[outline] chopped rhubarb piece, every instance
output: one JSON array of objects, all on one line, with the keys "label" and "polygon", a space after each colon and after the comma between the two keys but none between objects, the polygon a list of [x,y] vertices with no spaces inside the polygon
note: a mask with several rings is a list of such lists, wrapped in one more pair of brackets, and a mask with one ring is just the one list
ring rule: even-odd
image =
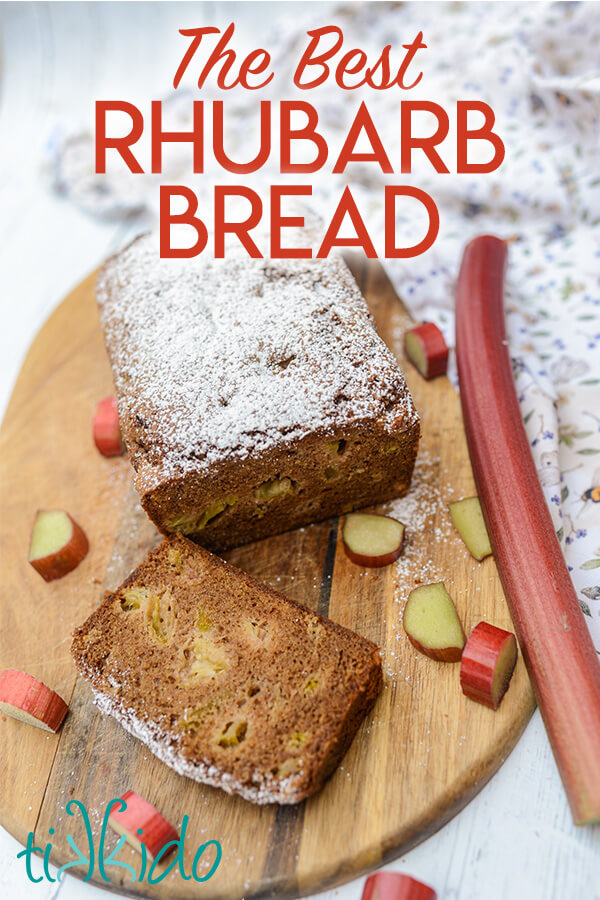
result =
[{"label": "chopped rhubarb piece", "polygon": [[487,556],[493,554],[479,499],[475,496],[451,503],[449,509],[453,522],[466,546],[474,558],[480,561]]},{"label": "chopped rhubarb piece", "polygon": [[3,671],[0,675],[0,711],[16,719],[33,725],[47,731],[56,732],[64,720],[68,707],[64,700],[53,690],[29,674],[17,670],[9,669]]},{"label": "chopped rhubarb piece", "polygon": [[46,581],[51,581],[62,577],[74,569],[87,554],[89,547],[87,537],[81,528],[68,513],[62,510],[38,510],[32,531],[28,557],[28,561]]},{"label": "chopped rhubarb piece", "polygon": [[[178,835],[176,830],[161,814],[156,808],[135,792],[127,790],[121,799],[127,806],[121,811],[116,805],[111,811],[109,817],[109,825],[119,834],[124,834],[128,843],[141,853],[141,843],[145,845],[148,856],[154,859],[167,844],[178,840]],[[165,856],[176,846],[174,845],[165,852]]]},{"label": "chopped rhubarb piece", "polygon": [[388,871],[379,871],[367,877],[364,887],[361,900],[436,900],[437,894],[431,887],[405,874]]},{"label": "chopped rhubarb piece", "polygon": [[453,602],[442,583],[418,586],[410,593],[403,615],[404,628],[413,646],[422,653],[436,660],[444,662],[456,662],[460,661],[465,641],[465,636]]},{"label": "chopped rhubarb piece", "polygon": [[109,457],[122,455],[124,451],[121,435],[117,401],[116,397],[112,396],[102,399],[97,405],[93,420],[93,437],[97,448],[102,455]]},{"label": "chopped rhubarb piece", "polygon": [[342,532],[344,548],[347,555],[354,563],[368,567],[379,567],[387,565],[393,562],[400,556],[403,546],[405,527],[403,523],[391,517],[374,514],[354,513],[346,516]]},{"label": "chopped rhubarb piece", "polygon": [[486,622],[480,622],[471,633],[462,654],[460,674],[460,681],[463,692],[466,696],[493,709],[497,709],[509,685],[517,660],[517,644],[514,634],[499,628]]},{"label": "chopped rhubarb piece", "polygon": [[425,322],[405,332],[405,351],[408,358],[426,380],[447,373],[448,349],[443,334],[436,324],[430,322]]}]

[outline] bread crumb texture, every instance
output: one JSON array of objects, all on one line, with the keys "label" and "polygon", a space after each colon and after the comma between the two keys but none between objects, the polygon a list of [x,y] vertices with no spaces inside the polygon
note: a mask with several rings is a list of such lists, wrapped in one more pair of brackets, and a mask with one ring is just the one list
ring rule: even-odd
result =
[{"label": "bread crumb texture", "polygon": [[103,603],[75,633],[72,651],[79,672],[91,682],[99,709],[114,716],[160,758],[179,773],[258,803],[295,803],[316,792],[336,766],[381,689],[382,673],[379,650],[372,642],[298,605],[179,535],[164,540],[116,592],[107,595]]}]

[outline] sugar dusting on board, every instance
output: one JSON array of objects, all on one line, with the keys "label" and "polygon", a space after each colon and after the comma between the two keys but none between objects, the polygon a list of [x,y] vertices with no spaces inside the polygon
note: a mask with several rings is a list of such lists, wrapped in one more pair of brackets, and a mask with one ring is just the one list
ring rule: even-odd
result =
[{"label": "sugar dusting on board", "polygon": [[[394,600],[397,607],[397,615],[394,620],[388,622],[388,646],[382,648],[384,671],[392,681],[402,677],[402,662],[409,646],[401,621],[404,606],[411,590],[421,584],[449,581],[447,567],[440,566],[432,559],[429,543],[432,532],[437,543],[445,544],[453,533],[453,527],[450,518],[445,509],[444,485],[440,483],[439,459],[434,459],[426,452],[421,451],[418,455],[409,492],[404,496],[384,504],[382,511],[402,521],[407,527],[407,537],[402,555],[394,565]],[[448,484],[447,491],[452,490]]]},{"label": "sugar dusting on board", "polygon": [[225,259],[159,259],[156,233],[141,237],[106,265],[98,282],[97,295],[115,378],[125,439],[129,432],[136,437],[127,441],[131,461],[147,488],[166,478],[205,469],[224,458],[244,459],[299,439],[318,430],[328,432],[378,417],[388,432],[402,431],[418,419],[404,377],[390,352],[378,336],[363,298],[344,262],[337,257],[324,260],[252,260],[241,250]]}]

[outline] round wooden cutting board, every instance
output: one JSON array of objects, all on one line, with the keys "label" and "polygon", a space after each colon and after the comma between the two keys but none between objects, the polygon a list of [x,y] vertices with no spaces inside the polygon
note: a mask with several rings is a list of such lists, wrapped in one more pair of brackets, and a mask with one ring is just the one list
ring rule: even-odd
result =
[{"label": "round wooden cutting board", "polygon": [[[2,558],[0,593],[0,669],[14,667],[39,677],[69,701],[70,711],[61,731],[53,736],[4,716],[0,722],[0,821],[24,844],[30,831],[41,849],[52,841],[51,861],[60,865],[77,858],[66,839],[69,832],[81,848],[87,847],[82,816],[66,814],[70,799],[85,804],[97,847],[106,803],[131,788],[146,797],[179,829],[184,815],[189,816],[184,858],[188,875],[198,846],[211,839],[220,841],[223,859],[212,879],[200,884],[174,870],[158,885],[132,881],[125,869],[108,865],[104,882],[96,865],[91,881],[139,896],[220,900],[308,894],[342,883],[402,853],[440,827],[481,788],[510,752],[534,709],[533,696],[521,658],[501,708],[495,713],[461,695],[458,665],[435,663],[413,650],[401,627],[402,610],[408,593],[416,584],[443,580],[454,599],[467,634],[481,618],[511,630],[511,621],[493,559],[475,562],[452,527],[446,503],[475,493],[458,398],[446,377],[426,383],[407,365],[408,382],[421,415],[423,436],[413,485],[407,497],[383,506],[407,523],[409,544],[399,562],[384,569],[361,569],[346,559],[339,537],[339,521],[333,520],[243,547],[226,555],[231,561],[284,593],[374,640],[382,649],[386,687],[336,772],[319,794],[296,807],[257,806],[178,776],[154,757],[149,750],[94,707],[88,684],[76,676],[69,652],[71,631],[98,605],[105,589],[116,587],[158,538],[130,487],[130,469],[126,458],[106,459],[97,454],[90,434],[95,401],[114,391],[94,300],[94,276],[90,276],[64,301],[41,330],[25,361],[0,432],[0,543]],[[90,540],[90,552],[81,565],[64,579],[46,584],[26,561],[30,528],[37,508],[66,508],[82,526]],[[358,261],[352,268],[375,316],[379,332],[402,362],[402,336],[409,319],[379,265]],[[117,856],[140,872],[140,856],[126,845]],[[81,864],[69,871],[84,878],[88,868]],[[109,832],[106,853],[115,846],[116,836]]]}]

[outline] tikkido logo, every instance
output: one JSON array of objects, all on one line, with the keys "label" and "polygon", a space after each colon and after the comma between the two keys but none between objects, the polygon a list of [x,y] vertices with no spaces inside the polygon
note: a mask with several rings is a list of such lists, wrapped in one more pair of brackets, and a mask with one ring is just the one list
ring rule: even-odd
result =
[{"label": "tikkido logo", "polygon": [[[27,877],[31,882],[38,883],[45,879],[51,882],[60,882],[64,871],[77,866],[87,866],[87,872],[82,881],[91,881],[97,864],[100,878],[106,882],[112,882],[106,871],[108,865],[119,867],[129,872],[132,882],[142,883],[145,879],[152,885],[160,883],[178,866],[181,878],[187,881],[193,879],[199,883],[208,881],[218,869],[222,856],[222,849],[218,840],[210,840],[198,847],[194,856],[190,875],[184,869],[184,845],[189,816],[183,815],[180,838],[167,842],[152,860],[148,868],[148,853],[140,836],[141,867],[138,873],[131,865],[115,858],[126,842],[126,834],[120,836],[115,847],[106,855],[105,841],[109,817],[114,807],[118,805],[121,812],[126,808],[126,802],[119,797],[108,802],[102,825],[96,853],[89,815],[85,806],[80,800],[70,800],[66,806],[67,815],[74,816],[80,812],[85,830],[87,843],[85,851],[79,847],[70,833],[66,835],[67,842],[77,857],[61,866],[55,878],[50,874],[49,865],[52,843],[47,843],[45,848],[34,845],[34,832],[29,832],[25,849],[17,854],[17,858],[24,857]],[[36,878],[32,871],[31,862],[33,853],[42,854],[44,875]],[[162,861],[175,848],[177,853],[167,866],[157,874],[156,870]],[[209,850],[214,846],[214,860],[209,862],[213,855]],[[55,834],[55,828],[49,828],[49,835]],[[207,858],[202,858],[208,850]]]}]

